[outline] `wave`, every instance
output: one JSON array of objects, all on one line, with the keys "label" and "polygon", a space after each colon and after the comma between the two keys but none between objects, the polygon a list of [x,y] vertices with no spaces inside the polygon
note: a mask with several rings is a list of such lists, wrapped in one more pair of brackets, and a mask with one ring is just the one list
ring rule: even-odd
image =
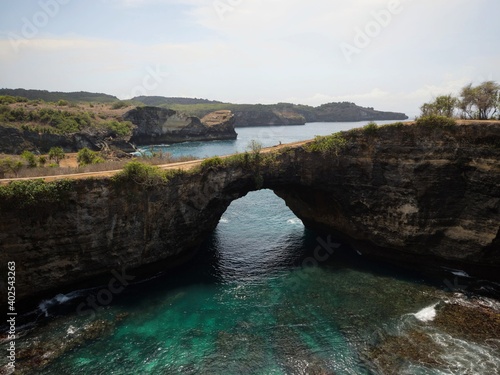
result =
[{"label": "wave", "polygon": [[303,222],[298,218],[295,218],[287,220],[288,225],[289,224],[296,225],[303,225]]},{"label": "wave", "polygon": [[436,311],[436,306],[439,304],[437,303],[434,304],[425,308],[414,314],[413,315],[419,320],[423,322],[429,322],[434,320],[436,316],[437,312]]},{"label": "wave", "polygon": [[55,306],[61,305],[72,300],[81,296],[86,291],[82,290],[77,290],[79,291],[75,291],[65,294],[59,294],[54,297],[50,299],[44,300],[38,305],[38,310],[47,317],[49,316],[49,309]]}]

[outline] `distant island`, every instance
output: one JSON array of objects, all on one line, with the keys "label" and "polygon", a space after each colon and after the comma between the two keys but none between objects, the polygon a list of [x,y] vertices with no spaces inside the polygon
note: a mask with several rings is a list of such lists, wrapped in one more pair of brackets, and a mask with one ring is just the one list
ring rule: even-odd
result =
[{"label": "distant island", "polygon": [[157,106],[176,110],[193,116],[202,117],[211,112],[218,110],[229,110],[235,115],[235,126],[240,127],[274,125],[303,125],[309,122],[346,122],[369,121],[398,120],[405,120],[409,117],[402,113],[378,111],[371,107],[362,107],[350,102],[327,103],[317,107],[287,103],[282,103],[266,105],[260,104],[240,104],[226,103],[202,99],[178,98],[155,96],[140,96],[132,99],[132,101],[142,103],[146,105]]}]

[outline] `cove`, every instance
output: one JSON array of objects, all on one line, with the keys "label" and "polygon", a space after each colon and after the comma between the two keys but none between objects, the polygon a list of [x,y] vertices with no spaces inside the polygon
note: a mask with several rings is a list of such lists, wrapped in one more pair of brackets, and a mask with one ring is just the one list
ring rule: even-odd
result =
[{"label": "cove", "polygon": [[[366,261],[344,243],[326,260],[312,267],[303,262],[313,255],[321,236],[305,228],[301,222],[271,190],[261,190],[234,201],[225,212],[216,228],[190,262],[154,279],[129,285],[110,305],[97,308],[95,316],[79,315],[74,311],[79,297],[62,305],[53,305],[48,311],[49,318],[19,340],[19,349],[30,366],[27,373],[48,374],[98,373],[133,374],[379,374],[395,372],[403,374],[443,374],[460,367],[471,369],[471,373],[494,373],[500,360],[494,348],[448,335],[446,328],[422,319],[427,311],[442,310],[455,295],[424,281],[418,274],[408,273],[381,263]],[[441,341],[443,348],[435,353],[436,363],[428,363],[428,350],[438,348]],[[95,291],[80,291],[82,298]],[[415,346],[422,347],[415,355]],[[394,349],[395,339],[400,347]]]}]

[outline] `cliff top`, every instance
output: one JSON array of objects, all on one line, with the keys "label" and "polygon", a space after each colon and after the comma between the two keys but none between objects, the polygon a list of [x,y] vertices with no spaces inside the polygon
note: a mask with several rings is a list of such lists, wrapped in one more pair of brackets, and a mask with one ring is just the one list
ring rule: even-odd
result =
[{"label": "cliff top", "polygon": [[[406,128],[419,126],[414,121],[409,122],[384,125],[379,127],[368,125],[363,128],[357,128],[349,131],[337,133],[338,134],[352,140],[357,138],[361,134],[365,135],[369,133],[373,135],[375,130],[393,128],[395,132],[403,126]],[[123,169],[115,169],[96,172],[76,173],[52,176],[42,176],[36,178],[48,181],[52,181],[64,179],[106,178],[111,177]],[[202,164],[205,159],[194,160],[170,163],[158,165],[161,170],[179,170],[177,169],[187,170],[191,169]],[[450,129],[454,127],[473,126],[486,126],[495,125],[500,127],[500,121],[496,120],[481,121],[475,120],[457,120],[456,125],[443,128]],[[307,144],[314,142],[314,140],[306,140],[262,149],[260,152],[264,153],[268,153],[291,148],[301,147]],[[216,121],[229,115],[230,111],[220,111],[220,113],[215,113],[204,121]],[[9,178],[7,179],[0,179],[0,185],[5,185],[13,181],[29,180],[34,178]],[[228,158],[237,154],[232,155],[220,156],[220,158]],[[429,129],[429,126],[421,126],[419,127]]]}]

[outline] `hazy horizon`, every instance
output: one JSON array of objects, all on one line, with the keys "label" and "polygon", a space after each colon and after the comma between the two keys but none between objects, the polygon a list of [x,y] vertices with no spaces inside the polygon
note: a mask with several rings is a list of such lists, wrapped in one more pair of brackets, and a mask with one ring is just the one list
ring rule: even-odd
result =
[{"label": "hazy horizon", "polygon": [[417,114],[420,105],[438,95],[458,92],[466,84],[498,79],[500,56],[497,39],[500,27],[496,19],[500,4],[492,0],[467,1],[355,0],[348,3],[319,0],[308,2],[300,0],[97,0],[84,2],[76,0],[41,0],[34,2],[3,2],[0,6],[0,87],[70,92],[75,91],[101,92],[125,99],[140,95],[175,97],[193,97],[232,103],[265,104],[284,102],[317,106],[325,103],[346,101],[384,111],[404,112],[411,118]]}]

